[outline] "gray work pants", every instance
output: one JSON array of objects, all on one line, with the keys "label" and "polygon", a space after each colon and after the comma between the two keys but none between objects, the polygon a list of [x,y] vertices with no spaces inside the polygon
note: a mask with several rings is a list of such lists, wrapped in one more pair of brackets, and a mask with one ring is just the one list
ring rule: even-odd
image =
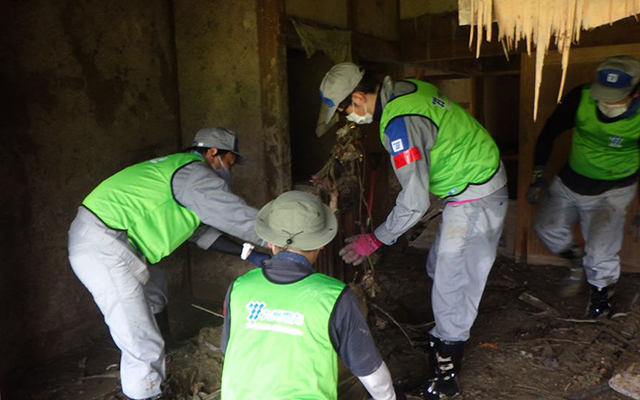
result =
[{"label": "gray work pants", "polygon": [[430,333],[440,339],[450,341],[466,341],[470,335],[470,330],[477,316],[478,308],[490,270],[495,260],[497,248],[503,227],[508,205],[508,194],[505,186],[489,196],[469,202],[456,204],[449,203],[444,207],[442,224],[429,253],[427,264],[427,272],[433,280],[432,297],[432,307],[436,324]]},{"label": "gray work pants", "polygon": [[124,394],[133,399],[141,399],[154,396],[161,392],[160,385],[165,375],[164,343],[153,314],[161,312],[167,303],[165,272],[158,266],[149,266],[150,279],[143,285],[133,272],[143,262],[129,245],[126,238],[126,233],[115,231],[99,225],[96,218],[81,207],[69,230],[69,260],[75,274],[86,288],[90,291],[104,318],[114,342],[122,352],[120,370],[121,383]]},{"label": "gray work pants", "polygon": [[621,249],[623,239],[625,218],[630,204],[637,190],[637,184],[622,188],[613,189],[601,194],[588,196],[575,193],[564,185],[560,179],[556,178],[550,187],[547,196],[541,205],[534,227],[539,237],[549,250],[555,254],[560,254],[570,249],[574,244],[572,229],[576,222],[580,222],[581,231],[585,241],[583,264],[588,282],[593,285],[600,288],[616,283],[620,275],[620,262],[619,253]]}]

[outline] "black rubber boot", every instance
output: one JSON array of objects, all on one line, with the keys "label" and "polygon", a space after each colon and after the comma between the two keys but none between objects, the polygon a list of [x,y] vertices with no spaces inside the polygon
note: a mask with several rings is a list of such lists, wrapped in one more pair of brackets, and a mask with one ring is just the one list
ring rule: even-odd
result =
[{"label": "black rubber boot", "polygon": [[428,351],[428,362],[427,381],[430,382],[437,377],[437,364],[436,347],[440,340],[436,337],[429,334]]},{"label": "black rubber boot", "polygon": [[423,400],[444,399],[448,399],[453,398],[460,394],[460,389],[457,378],[460,371],[463,353],[464,342],[456,342],[437,340],[435,343],[436,369],[434,378],[427,382],[423,391]]},{"label": "black rubber boot", "polygon": [[155,314],[153,314],[163,339],[165,343],[165,353],[174,348],[174,342],[171,333],[170,329],[170,325],[166,308],[162,312]]},{"label": "black rubber boot", "polygon": [[602,288],[598,288],[592,285],[589,285],[591,289],[591,294],[588,308],[586,318],[590,319],[605,318],[611,313],[611,307],[610,300],[614,292],[614,285],[607,286]]}]

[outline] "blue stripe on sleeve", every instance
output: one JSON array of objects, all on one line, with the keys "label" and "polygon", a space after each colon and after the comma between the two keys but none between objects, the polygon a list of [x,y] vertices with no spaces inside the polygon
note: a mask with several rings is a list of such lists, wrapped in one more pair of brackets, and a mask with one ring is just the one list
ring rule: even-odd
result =
[{"label": "blue stripe on sleeve", "polygon": [[407,129],[405,123],[404,118],[400,117],[401,118],[396,118],[390,121],[385,130],[385,134],[389,140],[389,144],[392,156],[403,152],[409,149],[410,143],[408,137]]}]

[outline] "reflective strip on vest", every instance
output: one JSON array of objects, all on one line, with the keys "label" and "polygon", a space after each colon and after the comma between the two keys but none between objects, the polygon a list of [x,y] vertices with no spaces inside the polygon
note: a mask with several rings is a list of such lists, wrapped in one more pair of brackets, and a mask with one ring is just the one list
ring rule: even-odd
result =
[{"label": "reflective strip on vest", "polygon": [[128,167],[105,180],[86,197],[82,204],[90,210],[110,228],[127,232],[129,240],[143,253],[149,263],[155,264],[171,253],[191,236],[200,223],[200,219],[195,213],[179,204],[172,195],[172,178],[179,169],[193,162],[204,162],[200,155],[180,153],[147,161]]},{"label": "reflective strip on vest", "polygon": [[244,400],[297,399],[337,399],[338,356],[329,337],[329,320],[336,302],[345,287],[344,283],[319,273],[312,274],[297,282],[286,284],[277,284],[267,280],[260,269],[255,269],[235,280],[230,295],[230,335],[224,362],[222,381],[222,399]]},{"label": "reflective strip on vest", "polygon": [[588,85],[583,88],[573,130],[571,152],[569,158],[569,166],[576,172],[588,178],[602,180],[615,180],[624,178],[636,173],[640,166],[640,150],[639,146],[640,134],[640,112],[636,112],[632,117],[609,123],[601,122],[597,116],[597,105],[590,92],[590,86]]},{"label": "reflective strip on vest", "polygon": [[[435,86],[425,82],[410,79],[406,80],[417,87],[414,92],[398,96],[390,100],[384,107],[380,124],[380,136],[384,146],[386,138],[385,131],[389,123],[395,118],[407,116],[422,116],[427,118],[438,127],[436,142],[429,152],[429,168],[430,192],[442,198],[459,195],[471,184],[483,184],[493,177],[499,167],[499,151],[492,137],[468,112],[439,92]],[[417,155],[413,152],[406,153],[399,159],[393,159],[397,169],[421,157],[419,150]]]}]

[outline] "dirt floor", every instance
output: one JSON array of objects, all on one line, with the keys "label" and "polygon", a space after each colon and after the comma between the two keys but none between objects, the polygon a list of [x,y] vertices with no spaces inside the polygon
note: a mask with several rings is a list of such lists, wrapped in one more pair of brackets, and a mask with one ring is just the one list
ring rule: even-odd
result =
[{"label": "dirt floor", "polygon": [[[587,293],[568,300],[556,297],[554,284],[567,272],[561,267],[523,266],[505,258],[499,258],[494,266],[480,306],[479,315],[465,349],[464,365],[460,378],[464,399],[626,399],[610,389],[607,384],[625,351],[634,342],[640,319],[631,310],[635,295],[640,292],[640,275],[623,275],[617,289],[614,300],[616,318],[597,322],[581,321],[587,300]],[[368,319],[381,352],[388,365],[397,384],[413,395],[417,394],[426,372],[426,354],[422,348],[433,319],[429,299],[430,283],[424,268],[426,256],[422,251],[409,250],[400,243],[385,252],[376,270],[376,278],[381,290],[368,304]],[[110,400],[123,399],[118,387],[117,370],[111,370],[118,361],[118,352],[109,339],[96,340],[93,347],[76,351],[33,370],[17,372],[4,390],[2,400],[91,399]],[[191,308],[189,301],[183,299],[172,303],[172,327],[180,338],[192,337],[168,357],[168,382],[176,400],[211,400],[219,398],[219,378],[222,356],[217,348],[219,344],[219,319]],[[523,293],[534,297],[550,306],[546,311],[521,300]],[[218,312],[219,304],[203,304]],[[206,328],[196,335],[200,327]]]}]

